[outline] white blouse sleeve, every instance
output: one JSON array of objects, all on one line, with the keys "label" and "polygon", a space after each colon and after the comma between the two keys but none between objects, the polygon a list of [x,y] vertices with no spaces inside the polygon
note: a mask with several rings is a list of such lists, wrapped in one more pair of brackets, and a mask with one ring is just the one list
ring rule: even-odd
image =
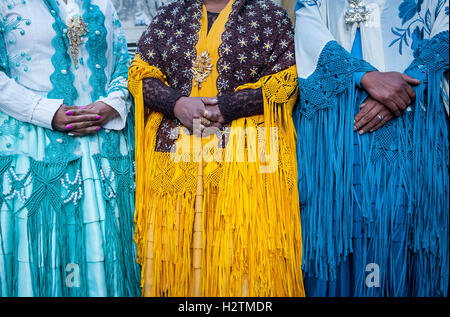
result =
[{"label": "white blouse sleeve", "polygon": [[0,110],[12,117],[20,121],[31,123],[35,125],[50,129],[52,129],[52,120],[55,113],[63,103],[63,99],[50,99],[40,96],[23,86],[19,84],[13,79],[9,78],[5,73],[0,72]]},{"label": "white blouse sleeve", "polygon": [[109,30],[113,31],[112,36],[113,62],[111,78],[107,89],[108,93],[107,96],[98,100],[104,102],[113,108],[118,112],[119,116],[105,124],[104,129],[121,130],[125,127],[127,120],[127,116],[131,106],[131,102],[129,99],[129,92],[127,88],[127,82],[128,70],[130,59],[128,52],[127,42],[117,14],[112,4],[110,2],[106,13],[110,18],[110,24],[106,26]]}]

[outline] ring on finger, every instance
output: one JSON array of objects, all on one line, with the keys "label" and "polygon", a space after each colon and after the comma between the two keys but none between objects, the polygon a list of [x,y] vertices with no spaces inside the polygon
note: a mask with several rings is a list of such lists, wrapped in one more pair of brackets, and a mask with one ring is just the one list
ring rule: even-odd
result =
[{"label": "ring on finger", "polygon": [[384,118],[384,115],[382,115],[378,114],[377,116],[381,122]]},{"label": "ring on finger", "polygon": [[209,113],[208,110],[205,110],[203,114],[203,117],[208,117]]},{"label": "ring on finger", "polygon": [[207,119],[203,117],[201,119],[201,124],[205,126],[209,126],[211,123],[212,122]]}]

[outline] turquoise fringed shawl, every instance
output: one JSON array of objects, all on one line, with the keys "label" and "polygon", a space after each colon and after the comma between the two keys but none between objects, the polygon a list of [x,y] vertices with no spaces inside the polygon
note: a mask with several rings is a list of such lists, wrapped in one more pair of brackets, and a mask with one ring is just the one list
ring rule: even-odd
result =
[{"label": "turquoise fringed shawl", "polygon": [[[0,191],[0,202],[9,206],[14,216],[23,210],[27,211],[27,227],[29,239],[29,256],[32,263],[31,274],[34,296],[53,296],[58,293],[57,289],[62,290],[61,296],[88,296],[87,286],[86,239],[83,226],[82,211],[82,175],[80,175],[82,158],[75,156],[76,140],[65,133],[45,129],[45,133],[49,141],[46,147],[44,161],[39,161],[29,158],[32,191],[22,207],[18,209],[8,205],[3,193]],[[112,144],[119,144],[119,134],[115,131],[104,131],[98,132],[103,140],[100,153],[93,156],[99,174],[114,173],[113,179],[106,177],[101,180],[103,197],[106,209],[104,251],[108,296],[137,296],[140,292],[139,285],[140,273],[135,261],[135,248],[133,240],[134,188],[134,125],[132,112],[130,113],[124,133],[128,141],[129,154],[124,156]],[[125,88],[117,86],[112,87],[107,91],[107,78],[105,73],[107,44],[106,37],[108,31],[104,24],[105,18],[99,7],[87,0],[82,3],[85,11],[83,17],[91,29],[99,31],[88,33],[86,46],[89,56],[87,64],[91,72],[90,82],[93,88],[92,100],[96,100],[112,91]],[[74,76],[70,69],[72,64],[68,49],[69,45],[64,31],[66,26],[59,17],[59,9],[54,0],[43,0],[54,18],[53,27],[57,35],[52,40],[55,52],[51,59],[55,69],[50,78],[54,88],[48,93],[47,98],[64,99],[65,104],[72,105],[79,95],[73,85]],[[77,263],[81,279],[78,287],[67,287],[65,269],[69,263]],[[2,26],[0,21],[0,70],[10,76],[8,59]],[[10,169],[17,154],[9,155],[2,155],[0,157],[0,175],[7,173],[13,179]],[[114,77],[127,77],[129,57],[117,64],[114,70]],[[5,284],[10,286],[10,291],[4,295],[13,296],[17,294],[17,274],[13,274]],[[11,190],[21,190],[20,182],[13,182]],[[13,261],[15,268],[8,268],[8,272],[18,272],[18,261]],[[60,263],[51,263],[55,254]],[[61,268],[61,272],[54,272],[55,265]],[[28,125],[10,118],[18,125]],[[14,247],[17,253],[18,244],[16,240]],[[2,176],[0,186],[4,188]],[[117,50],[116,55],[123,54]],[[3,241],[0,242],[3,251]]]}]

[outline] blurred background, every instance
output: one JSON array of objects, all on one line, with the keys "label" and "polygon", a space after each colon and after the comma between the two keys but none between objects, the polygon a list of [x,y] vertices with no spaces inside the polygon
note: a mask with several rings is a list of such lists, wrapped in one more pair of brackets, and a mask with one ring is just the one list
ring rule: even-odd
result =
[{"label": "blurred background", "polygon": [[[142,33],[155,15],[158,8],[171,0],[112,0],[117,11],[118,11],[119,17],[125,32],[129,48],[130,54],[134,55],[136,48],[136,43],[139,39]],[[295,0],[271,0],[282,5],[289,13],[293,20],[294,12]]]}]

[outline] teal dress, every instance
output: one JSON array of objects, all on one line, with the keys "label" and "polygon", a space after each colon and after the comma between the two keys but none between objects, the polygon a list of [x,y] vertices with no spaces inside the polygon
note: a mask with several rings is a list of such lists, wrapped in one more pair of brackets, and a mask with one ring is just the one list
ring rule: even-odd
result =
[{"label": "teal dress", "polygon": [[[133,240],[134,186],[133,120],[127,85],[129,59],[126,42],[116,13],[110,1],[84,0],[69,0],[67,5],[61,1],[45,0],[6,0],[0,4],[0,127],[0,296],[140,296],[140,269],[136,263],[136,252]],[[118,117],[109,122],[97,133],[88,136],[78,137],[51,130],[51,118],[60,104],[83,106],[99,100],[107,103],[119,113]],[[66,23],[71,16],[82,17],[88,26],[88,32],[83,36],[77,57],[70,54]]]}]

